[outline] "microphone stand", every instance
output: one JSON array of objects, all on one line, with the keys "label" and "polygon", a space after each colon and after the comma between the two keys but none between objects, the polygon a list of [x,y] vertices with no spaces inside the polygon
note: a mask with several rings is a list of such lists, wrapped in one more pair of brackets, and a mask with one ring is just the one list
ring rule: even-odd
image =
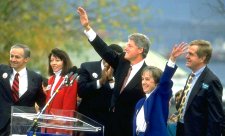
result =
[{"label": "microphone stand", "polygon": [[32,134],[36,135],[37,130],[38,126],[38,121],[40,117],[44,112],[46,109],[48,105],[49,107],[50,102],[53,100],[56,95],[60,90],[61,89],[66,86],[67,86],[68,83],[67,83],[69,79],[68,80],[69,76],[68,76],[66,77],[65,77],[64,81],[61,83],[57,90],[55,90],[53,94],[45,105],[41,111],[42,112],[39,112],[36,118],[34,118],[33,122],[31,126],[31,127],[28,128],[27,133],[31,132],[33,129],[34,133]]}]

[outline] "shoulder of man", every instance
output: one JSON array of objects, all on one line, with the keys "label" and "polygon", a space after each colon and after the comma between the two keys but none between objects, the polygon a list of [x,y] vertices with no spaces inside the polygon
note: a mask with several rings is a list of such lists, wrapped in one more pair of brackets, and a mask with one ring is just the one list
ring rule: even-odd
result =
[{"label": "shoulder of man", "polygon": [[9,65],[1,64],[0,65],[0,69],[10,69],[11,67]]},{"label": "shoulder of man", "polygon": [[205,77],[203,78],[210,80],[216,80],[220,81],[216,74],[210,69],[211,68],[206,67],[203,72],[202,74],[205,74]]},{"label": "shoulder of man", "polygon": [[12,69],[9,65],[1,64],[0,65],[0,73],[4,73],[4,72],[12,70]]},{"label": "shoulder of man", "polygon": [[28,76],[32,76],[33,77],[42,79],[41,73],[40,75],[39,73],[34,71],[27,68],[26,68]]},{"label": "shoulder of man", "polygon": [[100,66],[101,62],[102,61],[92,61],[88,62],[85,62],[81,64],[80,68],[82,68],[93,67],[93,65],[95,65],[99,64]]}]

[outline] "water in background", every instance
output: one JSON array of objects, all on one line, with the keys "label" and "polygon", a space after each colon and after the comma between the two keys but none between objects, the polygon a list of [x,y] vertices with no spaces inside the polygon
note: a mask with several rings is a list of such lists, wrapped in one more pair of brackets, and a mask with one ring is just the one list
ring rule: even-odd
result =
[{"label": "water in background", "polygon": [[[225,110],[225,104],[224,106],[225,100],[225,69],[224,71],[225,67],[225,63],[220,61],[221,62],[216,61],[218,62],[212,61],[208,66],[220,80],[223,86],[223,106]],[[191,71],[190,69],[185,66],[185,61],[182,61],[180,60],[176,62],[177,65],[183,69],[188,73],[192,72]],[[174,99],[172,99],[171,104],[170,111],[170,115],[174,113],[176,111],[175,107],[175,103]]]},{"label": "water in background", "polygon": [[[210,62],[208,65],[208,66],[215,74],[219,78],[221,82],[224,87],[225,90],[225,69],[224,71],[225,67],[225,63],[223,62]],[[179,61],[178,60],[177,65],[189,73],[191,72],[190,69],[185,66],[185,61]]]}]

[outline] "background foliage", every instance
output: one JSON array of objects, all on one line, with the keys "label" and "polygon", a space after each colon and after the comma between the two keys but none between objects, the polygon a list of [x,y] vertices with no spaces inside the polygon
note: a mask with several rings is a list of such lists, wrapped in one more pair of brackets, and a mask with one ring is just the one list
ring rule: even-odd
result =
[{"label": "background foliage", "polygon": [[[80,57],[88,59],[88,57],[85,57],[85,52],[90,46],[87,41],[87,40],[83,35],[83,29],[80,24],[76,9],[79,5],[87,8],[91,22],[93,26],[98,26],[98,33],[103,37],[113,38],[111,35],[121,36],[122,34],[115,31],[117,29],[122,29],[124,33],[129,33],[129,31],[135,31],[135,29],[130,29],[128,23],[130,19],[134,19],[139,14],[140,10],[136,0],[131,0],[128,2],[122,2],[119,0],[90,0],[72,1],[68,0],[64,1],[52,0],[7,0],[0,0],[0,52],[1,56],[0,59],[0,63],[8,63],[9,57],[9,51],[11,46],[16,43],[22,43],[28,45],[31,50],[32,58],[28,65],[28,67],[40,72],[46,76],[47,70],[47,56],[51,49],[57,47],[67,51],[71,57],[73,62],[74,57],[78,58]],[[107,31],[105,26],[112,26],[113,29]],[[117,15],[119,11],[120,15]]]},{"label": "background foliage", "polygon": [[[149,35],[154,35],[154,30],[151,30],[151,28],[155,29],[155,32],[159,32],[161,27],[163,30],[162,33],[156,33],[157,38],[153,37],[155,40],[159,39],[156,43],[152,38],[153,44],[154,46],[155,42],[160,49],[171,49],[169,48],[164,48],[164,43],[160,47],[159,45],[160,39],[163,33],[167,35],[167,37],[171,36],[165,44],[171,44],[167,42],[178,42],[172,40],[172,38],[182,36],[182,31],[175,33],[176,35],[172,34],[169,28],[174,23],[165,22],[166,26],[159,24],[159,20],[151,26],[153,15],[156,17],[163,15],[163,9],[160,9],[153,13],[151,9],[154,8],[151,4],[154,0],[149,1],[135,0],[65,0],[61,1],[57,0],[0,0],[0,64],[2,63],[7,64],[9,59],[9,51],[11,46],[16,43],[22,43],[27,45],[31,48],[32,54],[32,58],[28,65],[28,67],[37,71],[47,76],[47,57],[52,48],[58,47],[66,51],[75,65],[79,67],[79,63],[93,59],[97,55],[89,44],[86,38],[83,34],[83,29],[80,24],[78,16],[75,9],[79,6],[84,7],[88,12],[92,26],[103,39],[108,43],[118,43],[118,41],[126,41],[127,37],[130,33],[139,31],[142,33]],[[222,15],[224,18],[225,8],[225,0],[219,0],[211,1],[209,0],[203,0],[203,4],[199,5],[195,4],[191,6],[194,10],[194,15],[198,13],[199,9],[198,7],[202,5],[202,8],[207,7],[216,13]],[[176,28],[182,30],[188,25],[177,25]],[[175,0],[171,0],[171,7],[177,1]],[[201,22],[195,26],[198,26],[198,31],[203,30],[199,28]],[[209,22],[207,20],[213,16],[205,18],[205,22]],[[186,32],[183,38],[189,36]],[[197,16],[198,20],[202,20],[200,16]],[[163,4],[168,2],[160,2],[156,2]],[[172,31],[176,31],[174,27],[172,27]],[[189,32],[194,31],[189,28]],[[162,4],[158,7],[164,7]],[[195,33],[191,34],[196,37]],[[208,36],[213,32],[209,32]],[[157,24],[160,26],[157,28]],[[174,12],[179,13],[180,11]],[[174,9],[177,10],[178,7]]]}]

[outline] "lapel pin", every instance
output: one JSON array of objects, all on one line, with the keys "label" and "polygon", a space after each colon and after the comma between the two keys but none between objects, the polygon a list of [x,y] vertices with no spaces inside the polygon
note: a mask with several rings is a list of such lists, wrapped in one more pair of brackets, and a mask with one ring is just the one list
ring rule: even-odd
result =
[{"label": "lapel pin", "polygon": [[92,73],[92,75],[94,78],[98,78],[98,74],[96,73]]},{"label": "lapel pin", "polygon": [[3,73],[2,77],[5,79],[9,76],[8,75],[7,73]]},{"label": "lapel pin", "polygon": [[209,87],[209,85],[205,83],[202,83],[202,88],[204,89],[208,89]]}]

